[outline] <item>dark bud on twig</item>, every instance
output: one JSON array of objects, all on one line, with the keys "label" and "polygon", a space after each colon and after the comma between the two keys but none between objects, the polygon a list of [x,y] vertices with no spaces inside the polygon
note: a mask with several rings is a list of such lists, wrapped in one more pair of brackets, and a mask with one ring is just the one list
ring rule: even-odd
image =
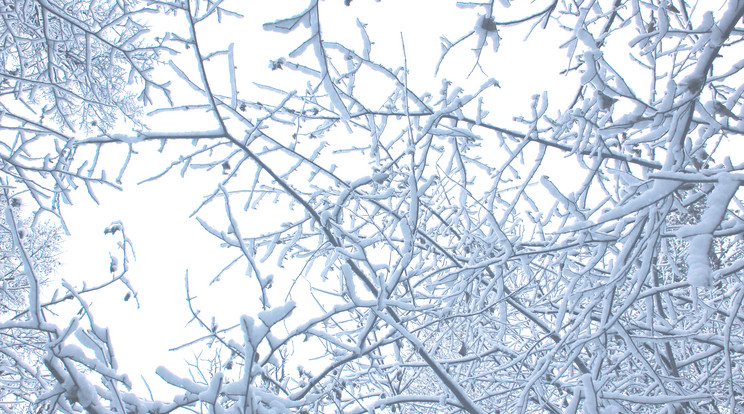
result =
[{"label": "dark bud on twig", "polygon": [[21,205],[22,204],[20,199],[16,198],[12,198],[10,201],[10,206],[16,208],[16,207],[20,207]]},{"label": "dark bud on twig", "polygon": [[131,292],[129,292],[124,296],[124,300],[125,302],[128,301],[131,297]]},{"label": "dark bud on twig", "polygon": [[104,230],[104,234],[110,234],[114,235],[117,231],[121,230],[121,226],[118,224],[113,224],[105,229]]},{"label": "dark bud on twig", "polygon": [[275,61],[273,60],[270,61],[270,65],[269,66],[272,71],[277,70],[281,70],[283,69],[283,65],[285,61],[283,57],[281,57]]},{"label": "dark bud on twig", "polygon": [[688,91],[695,93],[699,91],[702,87],[704,83],[704,79],[700,77],[689,77],[682,81],[682,85],[686,87]]},{"label": "dark bud on twig", "polygon": [[461,356],[465,356],[467,353],[467,348],[464,342],[462,342],[461,346],[458,352]]},{"label": "dark bud on twig", "polygon": [[378,172],[378,173],[373,174],[372,178],[375,183],[381,184],[385,182],[389,177],[389,174],[385,173]]},{"label": "dark bud on twig", "polygon": [[352,0],[344,0],[344,4],[347,6],[350,6]]},{"label": "dark bud on twig", "polygon": [[231,167],[228,161],[224,161],[222,164],[223,174],[228,174],[229,170],[230,172]]},{"label": "dark bud on twig", "polygon": [[722,103],[717,101],[713,103],[713,107],[714,111],[717,114],[732,118],[736,120],[740,120],[740,118],[734,114],[731,110]]},{"label": "dark bud on twig", "polygon": [[488,32],[492,32],[497,30],[497,23],[495,22],[493,17],[491,17],[483,16],[483,17],[480,23],[481,28]]},{"label": "dark bud on twig", "polygon": [[609,96],[600,91],[597,91],[598,100],[600,105],[600,108],[604,110],[609,109],[612,105],[618,101],[618,99]]},{"label": "dark bud on twig", "polygon": [[702,149],[692,155],[691,158],[693,165],[697,170],[706,169],[710,160],[710,155],[706,151]]}]

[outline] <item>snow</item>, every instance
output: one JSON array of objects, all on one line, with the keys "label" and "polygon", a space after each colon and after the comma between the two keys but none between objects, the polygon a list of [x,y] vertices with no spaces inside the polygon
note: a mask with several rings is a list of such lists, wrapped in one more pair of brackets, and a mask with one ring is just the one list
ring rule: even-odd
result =
[{"label": "snow", "polygon": [[687,259],[688,269],[688,281],[692,286],[701,287],[711,287],[713,282],[709,258],[709,254],[713,241],[713,236],[710,234],[702,234],[693,237],[690,243]]},{"label": "snow", "polygon": [[740,184],[739,180],[734,179],[725,173],[721,173],[716,176],[718,182],[707,200],[707,209],[697,224],[682,227],[675,233],[677,237],[683,238],[706,233],[711,234],[721,223],[729,205]]},{"label": "snow", "polygon": [[[634,162],[643,161],[645,156],[632,154],[623,146],[623,137],[612,137],[629,128],[631,123],[631,140],[625,141],[625,144],[652,143],[651,148],[661,153],[664,149],[657,142],[668,143],[673,128],[677,128],[680,118],[672,118],[672,114],[679,108],[680,95],[673,80],[679,80],[676,69],[669,72],[667,90],[660,105],[658,92],[662,87],[656,88],[656,84],[651,92],[653,94],[653,103],[645,104],[646,92],[644,90],[637,95],[632,91],[641,91],[633,82],[632,90],[624,83],[621,73],[612,73],[609,62],[611,61],[611,47],[606,48],[606,57],[598,49],[597,42],[603,42],[605,37],[592,27],[599,24],[587,24],[587,31],[578,24],[571,47],[573,60],[580,60],[582,52],[584,60],[579,64],[576,72],[585,71],[581,81],[587,84],[592,83],[598,91],[609,91],[615,97],[620,98],[616,107],[603,108],[608,110],[600,115],[595,100],[580,98],[584,104],[583,110],[561,112],[560,123],[568,124],[576,121],[583,126],[577,132],[582,137],[573,141],[573,130],[568,126],[566,130],[555,134],[555,144],[538,136],[554,126],[540,120],[541,126],[538,126],[538,120],[547,110],[547,95],[543,93],[542,106],[537,110],[540,102],[536,97],[532,108],[533,117],[536,119],[532,126],[525,126],[522,130],[530,130],[524,134],[525,146],[527,141],[546,142],[557,148],[574,148],[574,155],[579,151],[586,156],[577,157],[579,162],[591,161],[596,154],[594,151],[600,147],[592,140],[594,133],[601,133],[609,148],[618,148],[618,157],[625,157],[628,163],[625,164],[620,160],[616,168],[622,168],[627,164],[627,170],[616,171],[618,197],[611,193],[613,189],[611,178],[605,176],[606,170],[603,162],[594,160],[599,168],[596,172],[598,185],[607,184],[605,201],[593,202],[594,194],[588,194],[594,191],[593,182],[590,189],[589,179],[580,192],[571,186],[578,183],[564,183],[564,172],[552,176],[553,182],[545,175],[541,181],[542,187],[532,181],[546,171],[541,167],[540,171],[536,169],[525,179],[511,177],[504,171],[498,171],[499,181],[494,185],[494,191],[500,191],[493,196],[505,205],[493,206],[498,202],[492,202],[483,212],[471,213],[478,210],[474,202],[481,202],[475,190],[479,187],[464,188],[471,185],[463,178],[463,191],[449,191],[448,179],[453,179],[457,185],[455,173],[437,171],[436,176],[428,164],[437,155],[421,154],[422,143],[417,147],[408,141],[408,153],[397,149],[395,146],[380,145],[379,137],[373,138],[372,148],[363,150],[371,152],[378,162],[376,171],[388,171],[390,174],[379,172],[357,180],[355,174],[352,178],[342,174],[331,178],[335,186],[329,197],[322,182],[325,172],[319,167],[308,173],[313,181],[309,186],[313,188],[303,189],[304,182],[297,182],[297,190],[315,209],[307,208],[304,220],[296,220],[281,227],[280,232],[261,241],[244,242],[254,234],[262,233],[257,229],[245,238],[239,234],[240,230],[234,222],[227,227],[217,225],[214,229],[201,220],[202,225],[208,232],[218,237],[228,245],[241,246],[242,252],[251,263],[249,270],[255,267],[252,256],[257,249],[266,249],[261,263],[278,254],[278,260],[271,260],[267,267],[273,266],[275,262],[280,266],[290,267],[289,253],[295,247],[306,248],[301,254],[308,253],[307,269],[313,269],[305,274],[318,276],[318,269],[312,267],[313,259],[326,262],[320,276],[331,278],[333,283],[339,278],[338,268],[340,267],[340,292],[330,292],[333,298],[330,300],[320,294],[315,298],[324,313],[319,316],[313,313],[300,315],[311,319],[293,330],[291,336],[306,334],[314,339],[309,343],[317,346],[317,343],[327,343],[333,349],[326,354],[328,358],[358,355],[363,352],[358,346],[366,350],[364,340],[384,331],[379,327],[386,326],[397,329],[395,335],[399,338],[393,345],[405,344],[406,348],[421,350],[423,356],[435,342],[426,342],[425,337],[411,327],[416,328],[416,320],[404,319],[404,322],[391,318],[389,308],[400,308],[402,310],[430,314],[434,318],[440,317],[436,315],[447,315],[457,311],[447,307],[447,303],[458,303],[463,291],[481,296],[477,300],[477,309],[484,309],[489,304],[493,310],[493,322],[487,312],[475,316],[485,318],[487,323],[475,329],[476,333],[468,330],[468,337],[494,341],[512,341],[517,335],[524,333],[524,347],[528,346],[535,337],[543,350],[554,345],[543,339],[555,336],[566,339],[558,347],[572,347],[569,355],[577,356],[577,361],[591,363],[591,374],[582,374],[572,369],[568,375],[562,375],[548,386],[543,377],[533,386],[538,395],[547,395],[549,400],[551,396],[542,392],[550,387],[561,386],[570,398],[573,391],[573,398],[566,412],[575,412],[583,410],[588,413],[606,412],[599,410],[606,409],[608,412],[607,399],[615,395],[608,391],[618,391],[634,402],[642,401],[643,398],[630,395],[614,383],[601,381],[605,373],[601,364],[603,348],[595,359],[583,352],[596,350],[597,341],[573,342],[577,334],[580,339],[593,334],[591,313],[599,309],[602,293],[605,299],[601,304],[601,321],[619,317],[628,310],[626,315],[632,315],[636,311],[628,308],[632,302],[635,305],[634,296],[640,298],[640,290],[643,289],[643,296],[651,300],[651,295],[657,295],[666,301],[673,301],[666,292],[675,289],[681,290],[681,286],[665,284],[656,288],[656,294],[643,279],[649,274],[647,267],[642,267],[651,262],[649,257],[629,254],[646,248],[646,246],[656,246],[654,239],[647,236],[666,227],[647,225],[642,223],[653,223],[654,218],[661,216],[657,207],[672,198],[681,183],[707,182],[706,189],[715,188],[710,195],[708,210],[697,224],[680,228],[676,235],[689,240],[690,252],[687,258],[690,284],[695,286],[711,286],[713,275],[711,274],[711,266],[707,256],[714,238],[722,235],[721,222],[726,218],[727,208],[741,180],[729,174],[712,178],[713,163],[711,169],[692,173],[692,169],[669,169],[664,172],[678,176],[665,178],[661,174],[648,176],[648,170],[640,170]],[[236,411],[248,407],[255,412],[282,412],[295,408],[288,399],[285,406],[283,400],[263,392],[270,389],[252,386],[256,376],[262,373],[260,364],[250,364],[257,349],[261,348],[262,363],[276,364],[277,356],[283,356],[283,349],[277,349],[280,342],[274,334],[285,333],[288,328],[282,322],[286,321],[295,309],[295,302],[268,309],[252,317],[243,316],[240,321],[244,337],[237,340],[227,339],[235,350],[245,349],[245,356],[250,366],[243,375],[243,378],[231,384],[224,384],[227,380],[219,375],[206,381],[178,377],[161,366],[157,373],[168,382],[184,390],[188,396],[202,400],[216,400],[222,391],[229,390],[245,398],[232,407]],[[323,40],[329,44],[333,41],[328,32],[321,33],[318,25],[318,1],[310,3],[310,9],[303,5],[304,12],[288,19],[283,19],[263,26],[274,32],[291,33],[302,44],[292,52],[293,56],[302,55],[310,59],[316,58],[321,66],[319,72],[307,71],[317,77],[308,82],[307,102],[311,102],[311,95],[322,96],[325,110],[335,108],[350,125],[358,121],[349,120],[348,110],[360,111],[354,117],[364,115],[362,105],[353,104],[353,99],[343,93],[345,81],[334,83],[338,77],[329,58],[324,52],[320,34],[327,35]],[[426,135],[467,137],[482,141],[477,144],[488,144],[488,140],[480,140],[481,132],[484,128],[475,126],[469,120],[466,125],[453,119],[450,126],[449,122],[442,122],[442,117],[473,116],[472,103],[470,108],[459,108],[474,97],[478,98],[476,125],[490,121],[483,119],[493,103],[483,100],[483,97],[476,95],[461,96],[470,88],[460,89],[455,84],[448,91],[446,86],[442,93],[444,102],[434,104],[435,109],[447,105],[427,118],[413,121],[427,124],[420,132],[421,143],[430,138]],[[535,223],[539,225],[552,202],[537,207],[543,200],[535,197],[535,201],[528,198],[533,196],[531,184],[543,188],[557,200],[554,210],[564,217],[549,213],[544,226],[549,228],[547,220],[554,220],[553,223],[559,223],[562,218],[574,226],[561,231],[570,232],[574,229],[582,231],[579,235],[560,234],[553,243],[552,234],[541,233],[519,223],[524,217],[519,214],[521,200],[534,205]],[[547,288],[556,289],[550,293],[549,300],[541,302],[545,307],[539,312],[528,298],[530,285],[523,292],[520,285],[515,285],[514,269],[525,269],[525,280],[545,281]],[[642,35],[637,37],[647,52],[659,44],[659,34],[669,29],[670,24],[676,28],[676,17],[673,15],[667,15],[665,5],[642,13],[659,13],[660,20],[658,32],[646,33],[642,25],[639,28]],[[378,218],[384,217],[384,233],[368,235],[373,232],[356,233],[353,229],[366,219],[356,213],[362,210],[351,210],[372,200],[385,200],[377,204],[395,212],[394,214],[387,214],[385,208],[370,209],[369,223],[376,225]],[[430,364],[446,387],[470,398],[472,392],[473,398],[481,398],[463,385],[463,372],[445,370],[436,359]],[[271,276],[261,277],[256,269],[256,277],[264,293],[267,293],[265,288],[273,283],[277,286],[272,291],[274,294],[281,289],[283,281],[293,276],[304,283],[303,274],[296,276],[290,270],[278,271],[276,281]],[[409,156],[416,161],[407,170],[393,164],[388,165],[390,169],[382,168],[381,155],[376,153],[378,147],[396,154],[388,154],[392,159],[394,155]],[[467,251],[467,254],[452,259],[456,264],[467,263],[470,267],[463,270],[449,271],[448,268],[438,266],[439,263],[446,263],[450,259],[448,254],[457,255],[458,246],[464,246],[467,240],[476,239],[478,246]],[[495,48],[498,45],[498,33],[488,25],[492,10],[489,11],[488,16],[479,15],[476,31],[480,29],[479,36],[493,36],[492,46]],[[311,239],[302,236],[309,225],[314,235],[325,230],[337,235],[340,245],[326,243],[327,238],[318,237],[318,245],[313,251]],[[369,59],[373,43],[366,34],[363,23],[356,19],[357,28],[362,32],[362,41],[359,42],[364,58]],[[379,307],[373,306],[375,303],[359,277],[367,277],[380,287]],[[416,289],[411,288],[407,296],[398,295],[395,288],[404,273],[410,277]],[[426,309],[426,299],[417,304],[417,293],[427,290],[434,295],[447,298]],[[663,394],[659,389],[649,390],[647,398],[653,398],[644,402],[649,404],[663,404],[679,397],[667,394],[664,399],[655,394]],[[366,118],[360,118],[370,126],[370,133],[376,135],[377,123],[384,129],[388,116],[381,116],[377,122],[374,117],[378,115],[365,115]],[[98,347],[100,342],[94,336],[81,336],[81,342],[97,351],[100,360],[104,354]],[[321,155],[321,150],[326,144],[323,141],[307,160],[318,160],[318,165],[327,165],[326,151]],[[64,356],[87,362],[83,351],[87,349],[63,348]],[[274,147],[267,143],[260,157],[273,161],[272,155],[284,151],[280,146]],[[500,192],[514,191],[506,186],[514,186],[520,194],[512,203],[501,200]],[[459,404],[448,392],[438,393],[432,397],[440,401],[441,404]],[[703,147],[704,139],[701,138],[701,143],[677,149],[680,156],[694,153],[694,150]],[[502,141],[503,153],[513,150],[508,142],[509,132],[499,132],[497,138]],[[510,333],[511,318],[515,310],[525,317],[518,317],[517,321],[527,322],[515,328],[515,334]],[[698,27],[713,29],[713,13],[706,14],[703,22]],[[669,322],[672,324],[687,317],[687,314],[674,315],[675,307],[671,305]],[[369,405],[364,394],[355,409],[369,407],[369,413],[375,411],[374,405]],[[611,268],[624,266],[622,274],[630,274],[633,278],[626,279],[614,278],[617,273]],[[571,365],[572,359],[557,361],[546,356],[541,362]],[[230,188],[230,193],[220,186],[226,199],[230,194],[238,198],[241,194],[237,188]],[[306,279],[310,286],[318,290],[326,288],[322,281],[315,286],[317,279]],[[441,194],[446,203],[436,205],[428,195]],[[531,162],[525,158],[532,154],[528,151],[510,154],[522,158],[523,165]],[[481,294],[467,284],[476,281],[479,290],[483,287],[479,284],[488,283],[487,289]],[[355,343],[352,334],[355,332],[352,322],[359,321],[359,331],[362,332]],[[416,207],[420,196],[422,205],[426,204],[427,209],[420,212],[421,220],[418,220]],[[352,270],[355,261],[360,261],[365,274],[357,274]],[[492,322],[498,337],[487,338],[491,333],[486,329],[488,322]],[[304,310],[305,302],[311,299],[295,292],[295,296]],[[626,286],[620,284],[637,282],[638,290],[632,290],[630,297]],[[527,167],[514,166],[514,177],[526,173]],[[575,10],[582,15],[577,18],[582,21],[588,17],[589,8]],[[743,259],[727,268],[728,271],[744,268]],[[233,94],[230,105],[235,109],[237,87],[231,82]],[[629,20],[615,21],[612,32],[626,25]],[[425,260],[433,256],[438,261],[430,269]],[[356,58],[350,54],[347,63],[350,69],[356,64]],[[529,238],[540,239],[541,243],[519,243]],[[310,393],[321,392],[326,384],[320,383]],[[260,129],[258,126],[247,135],[256,139],[261,133],[252,134]],[[458,6],[483,7],[475,3],[458,3]],[[418,235],[426,238],[427,243],[415,244]],[[443,331],[449,321],[447,316],[441,316]],[[510,96],[504,96],[504,106],[513,104]],[[340,295],[345,290],[353,303],[340,303],[349,299]],[[532,260],[543,253],[539,250],[545,248],[545,259]],[[577,51],[577,55],[573,56],[573,48],[576,46],[589,51]],[[363,325],[363,312],[368,312],[366,329]],[[331,329],[326,328],[340,319],[343,322]],[[339,379],[348,373],[345,368],[340,369]],[[250,191],[252,195],[258,181],[258,174]],[[108,332],[95,331],[102,338],[108,336]],[[608,124],[607,130],[595,129],[596,126]],[[375,255],[382,253],[390,256],[380,260]],[[270,375],[272,367],[264,365],[265,373]],[[608,222],[603,228],[596,228],[596,223]],[[380,363],[389,356],[381,351]],[[708,118],[709,128],[713,128],[715,120]],[[618,306],[626,296],[628,298],[627,305]],[[492,112],[508,112],[497,106]],[[504,209],[509,209],[509,214],[498,217]],[[471,355],[476,358],[476,346],[471,348]],[[576,243],[581,250],[574,250],[569,245]],[[470,174],[469,168],[462,163],[462,170]],[[662,85],[666,76],[654,80]],[[183,160],[184,172],[189,165],[188,160]],[[635,220],[639,224],[632,230],[628,230]],[[695,392],[680,388],[672,392]],[[484,267],[491,274],[481,277]],[[564,330],[568,325],[571,330],[567,337]],[[382,338],[393,338],[392,334],[385,333]],[[729,98],[729,106],[735,103],[734,97]],[[694,60],[686,63],[689,69],[694,64]],[[287,95],[280,107],[294,94]],[[482,153],[495,158],[500,154]],[[488,169],[490,166],[485,158],[482,162]],[[709,184],[712,179],[718,183],[715,187]],[[653,340],[654,338],[639,338],[638,341]],[[604,330],[610,329],[609,323],[601,327]],[[443,40],[449,49],[453,43]],[[498,392],[498,384],[494,383],[494,393]],[[642,269],[634,274],[631,267]],[[650,160],[647,165],[661,165]],[[332,200],[334,195],[341,194],[338,200]],[[335,381],[336,373],[327,376]],[[250,178],[239,178],[250,184]],[[310,398],[299,398],[305,404]],[[529,370],[533,363],[522,366]],[[644,18],[639,10],[636,18]],[[458,202],[462,205],[459,212],[456,209]],[[350,323],[346,323],[346,315],[350,315]],[[440,277],[440,270],[449,274]],[[500,0],[502,4],[508,5],[508,0]],[[377,320],[381,318],[389,322],[386,324]],[[373,71],[384,67],[372,66]],[[267,357],[264,349],[271,348]],[[545,166],[549,166],[553,160],[546,161]],[[402,351],[397,348],[398,360]],[[396,93],[403,93],[403,89],[396,89]],[[630,340],[625,341],[626,347],[631,344]],[[374,371],[369,378],[376,379]],[[349,408],[350,411],[352,404],[344,406],[344,409]],[[294,393],[296,389],[288,389],[289,393]],[[81,392],[86,398],[88,390]],[[555,288],[549,285],[556,280]],[[380,405],[378,411],[387,409]],[[215,412],[219,412],[219,407],[213,407]],[[381,374],[388,374],[379,367]],[[614,119],[616,125],[608,125]],[[682,162],[672,165],[677,168]],[[632,81],[633,75],[625,79]],[[415,125],[417,134],[419,133],[418,125]],[[692,134],[681,134],[682,138]],[[537,336],[529,330],[535,329]],[[297,143],[298,151],[303,148]],[[516,65],[521,67],[529,67],[529,65]],[[408,99],[402,105],[408,106]],[[598,115],[600,122],[594,122]],[[230,124],[237,118],[230,118]],[[325,229],[318,229],[320,223]],[[370,263],[378,260],[384,263]],[[529,372],[521,379],[528,378]],[[666,17],[674,17],[674,22]],[[286,182],[293,183],[291,177]],[[436,285],[441,280],[441,288]],[[533,300],[541,299],[533,295]],[[102,369],[98,372],[110,373]],[[504,41],[503,48],[509,45]],[[685,100],[690,94],[683,95]],[[468,22],[468,31],[472,22]],[[301,27],[310,27],[310,31]],[[704,118],[704,114],[695,115]],[[302,155],[310,149],[304,149]],[[585,187],[588,193],[582,193]],[[516,251],[512,251],[512,242]],[[487,66],[484,58],[483,67]],[[227,228],[227,235],[222,230]],[[334,123],[329,121],[327,127]],[[511,292],[510,289],[521,288]],[[111,262],[116,261],[113,255]],[[544,308],[550,311],[543,313]],[[687,337],[680,334],[676,337]],[[650,146],[642,145],[642,149]],[[289,146],[293,152],[295,147]],[[295,168],[303,163],[295,164]],[[672,235],[664,234],[664,238]],[[386,294],[393,293],[390,298]],[[608,292],[618,296],[610,296]],[[475,400],[481,405],[480,399]],[[292,348],[294,343],[286,348]],[[403,358],[408,358],[408,355],[403,355]],[[384,401],[382,396],[378,401]],[[431,218],[429,223],[425,219]],[[508,305],[514,309],[507,309]]]},{"label": "snow", "polygon": [[164,366],[159,366],[156,370],[156,374],[162,378],[163,380],[172,385],[185,391],[197,394],[201,393],[201,392],[206,388],[188,379],[179,377],[173,373]]},{"label": "snow", "polygon": [[29,300],[29,315],[33,323],[37,324],[41,322],[42,318],[40,317],[41,313],[40,305],[38,301],[38,278],[34,272],[34,268],[28,254],[21,243],[18,230],[16,227],[16,223],[12,213],[10,205],[6,205],[4,209],[5,223],[9,228],[13,243],[14,248],[17,250],[23,264],[23,272],[28,280],[29,288],[29,292],[28,296]]},{"label": "snow", "polygon": [[211,380],[208,388],[203,391],[199,394],[199,398],[204,401],[215,401],[218,397],[218,395],[223,384],[223,372],[219,372],[214,375]]},{"label": "snow", "polygon": [[583,394],[585,399],[584,408],[584,413],[589,414],[598,414],[597,394],[594,388],[592,379],[591,374],[586,373],[581,377],[583,388]]},{"label": "snow", "polygon": [[723,220],[729,205],[740,184],[739,180],[726,173],[720,173],[715,176],[718,182],[709,196],[707,202],[707,207],[698,223],[681,227],[675,233],[677,237],[690,239],[690,245],[687,258],[688,270],[688,281],[692,286],[701,287],[709,287],[713,285],[713,280],[709,257],[713,242],[713,233]]},{"label": "snow", "polygon": [[357,296],[356,290],[355,283],[353,279],[353,272],[349,264],[344,262],[341,266],[342,274],[345,282],[346,290],[350,297],[353,303],[358,304],[363,301]]},{"label": "snow", "polygon": [[629,395],[612,392],[604,392],[603,397],[607,399],[611,399],[630,402],[638,404],[659,404],[657,405],[679,402],[710,399],[712,395],[704,393],[700,393],[684,395],[674,395],[674,394],[650,396],[638,395]]},{"label": "snow", "polygon": [[106,377],[118,380],[128,384],[129,380],[123,375],[118,374],[115,370],[102,364],[100,359],[96,359],[88,358],[82,349],[72,344],[67,344],[56,354],[60,358],[69,358],[84,365]]}]

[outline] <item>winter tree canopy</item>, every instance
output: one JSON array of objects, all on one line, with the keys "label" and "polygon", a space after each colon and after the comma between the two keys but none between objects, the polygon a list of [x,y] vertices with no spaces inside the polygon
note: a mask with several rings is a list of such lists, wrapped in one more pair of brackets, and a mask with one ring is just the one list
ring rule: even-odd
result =
[{"label": "winter tree canopy", "polygon": [[[7,361],[22,377],[39,378],[31,402],[33,411],[167,413],[181,410],[240,413],[454,413],[735,413],[744,410],[743,216],[740,196],[742,123],[744,3],[737,1],[648,0],[429,2],[310,0],[285,3],[225,1],[26,1],[4,3],[2,30],[0,178],[6,230],[26,283],[25,308],[3,311],[0,331],[32,335],[43,365]],[[132,174],[130,160],[146,156],[158,159],[163,168],[146,171],[142,185],[155,185],[169,175],[215,183],[191,214],[213,241],[233,255],[231,261],[214,264],[213,275],[187,275],[184,308],[203,334],[178,348],[205,356],[185,377],[173,366],[160,366],[157,375],[179,391],[173,400],[134,392],[125,366],[118,366],[109,330],[97,323],[88,300],[108,285],[124,283],[129,301],[147,283],[127,276],[133,247],[122,221],[101,229],[121,247],[111,258],[112,282],[78,287],[66,282],[49,302],[40,291],[32,247],[20,240],[11,205],[18,198],[35,218],[64,218],[75,206],[72,195],[84,192],[97,201],[96,188],[123,188]],[[189,284],[197,276],[219,284],[246,277],[251,287],[239,303],[201,304]],[[52,313],[61,304],[76,303],[69,325],[52,322]],[[554,81],[538,92],[530,89],[547,70]],[[234,309],[231,318],[216,317],[213,306]]]}]

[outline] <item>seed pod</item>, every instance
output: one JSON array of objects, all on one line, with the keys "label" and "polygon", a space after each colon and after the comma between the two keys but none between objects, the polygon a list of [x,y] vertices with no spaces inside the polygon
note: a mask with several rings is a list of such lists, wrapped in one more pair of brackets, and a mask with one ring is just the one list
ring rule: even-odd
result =
[{"label": "seed pod", "polygon": [[464,342],[462,342],[461,346],[458,352],[461,356],[465,356],[467,353],[467,348]]},{"label": "seed pod", "polygon": [[717,101],[713,103],[713,107],[714,111],[717,114],[732,118],[736,120],[739,120],[740,118],[734,114],[731,110],[722,103]]},{"label": "seed pod", "polygon": [[612,105],[618,101],[618,99],[609,96],[600,91],[597,91],[598,100],[599,102],[600,108],[604,110],[609,109]]}]

